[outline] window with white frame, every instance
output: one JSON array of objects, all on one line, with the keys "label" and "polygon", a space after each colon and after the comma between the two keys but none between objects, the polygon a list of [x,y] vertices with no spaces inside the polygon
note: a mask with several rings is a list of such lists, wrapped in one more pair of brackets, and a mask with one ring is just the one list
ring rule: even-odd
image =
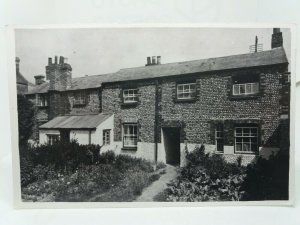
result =
[{"label": "window with white frame", "polygon": [[138,128],[137,124],[123,124],[123,147],[135,148],[137,147],[138,135]]},{"label": "window with white frame", "polygon": [[58,142],[59,142],[60,138],[60,135],[56,134],[47,134],[47,143],[50,145],[52,145]]},{"label": "window with white frame", "polygon": [[82,105],[86,104],[86,93],[83,91],[78,92],[74,93],[74,105]]},{"label": "window with white frame", "polygon": [[216,125],[215,134],[215,143],[217,152],[223,152],[224,150],[223,132],[223,124],[218,124]]},{"label": "window with white frame", "polygon": [[123,92],[123,102],[126,103],[134,103],[138,101],[138,89],[124,89]]},{"label": "window with white frame", "polygon": [[194,83],[187,83],[183,84],[177,84],[177,99],[181,99],[183,100],[188,99],[192,99],[196,97],[196,84]]},{"label": "window with white frame", "polygon": [[44,106],[48,106],[48,98],[46,94],[37,94],[36,97],[36,105],[39,106],[43,107]]},{"label": "window with white frame", "polygon": [[103,145],[109,145],[110,143],[110,129],[107,129],[103,130]]},{"label": "window with white frame", "polygon": [[259,84],[258,82],[256,83],[251,83],[235,84],[233,86],[233,95],[244,95],[255,94],[259,92]]},{"label": "window with white frame", "polygon": [[256,127],[236,127],[235,130],[235,152],[240,153],[253,153],[257,152],[258,148],[258,128]]}]

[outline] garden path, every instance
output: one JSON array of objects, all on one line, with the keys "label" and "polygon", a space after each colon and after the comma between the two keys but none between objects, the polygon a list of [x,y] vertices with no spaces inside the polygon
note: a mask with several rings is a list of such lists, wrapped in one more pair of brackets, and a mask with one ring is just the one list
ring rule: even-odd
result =
[{"label": "garden path", "polygon": [[165,173],[166,174],[161,175],[161,177],[156,181],[146,188],[144,190],[140,196],[136,199],[136,201],[141,202],[146,202],[153,201],[153,199],[157,194],[161,192],[166,188],[167,188],[167,183],[168,183],[172,180],[177,177],[177,169],[175,166],[167,165],[166,164]]}]

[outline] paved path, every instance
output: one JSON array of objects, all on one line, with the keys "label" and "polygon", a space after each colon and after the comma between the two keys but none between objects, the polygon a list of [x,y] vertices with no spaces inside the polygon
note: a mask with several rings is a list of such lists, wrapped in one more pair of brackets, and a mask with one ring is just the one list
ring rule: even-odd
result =
[{"label": "paved path", "polygon": [[177,171],[176,167],[170,165],[166,165],[165,172],[166,170],[166,173],[161,175],[161,177],[156,181],[146,188],[144,190],[140,196],[135,200],[139,202],[144,202],[153,201],[153,198],[167,187],[167,183],[168,183],[173,179],[177,177]]}]

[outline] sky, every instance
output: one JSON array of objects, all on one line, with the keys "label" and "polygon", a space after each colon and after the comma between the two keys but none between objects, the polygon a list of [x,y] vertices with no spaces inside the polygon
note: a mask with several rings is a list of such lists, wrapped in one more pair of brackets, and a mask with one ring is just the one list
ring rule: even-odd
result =
[{"label": "sky", "polygon": [[[167,28],[160,28],[113,28],[49,29],[16,29],[15,34],[15,44],[16,56],[20,58],[20,71],[28,80],[34,83],[34,75],[45,74],[45,67],[48,62],[48,57],[61,56],[68,58],[68,63],[73,67],[72,76],[77,77],[88,75],[96,75],[115,72],[122,68],[139,67],[145,65],[147,56],[161,56],[161,60],[162,64],[176,62],[208,58],[240,54],[249,53],[249,46],[254,44],[256,35],[259,43],[263,44],[263,50],[267,50],[271,49],[271,37],[273,30],[272,28]],[[281,29],[283,36],[283,42],[289,61],[291,49],[290,45],[291,39],[290,29]]]}]

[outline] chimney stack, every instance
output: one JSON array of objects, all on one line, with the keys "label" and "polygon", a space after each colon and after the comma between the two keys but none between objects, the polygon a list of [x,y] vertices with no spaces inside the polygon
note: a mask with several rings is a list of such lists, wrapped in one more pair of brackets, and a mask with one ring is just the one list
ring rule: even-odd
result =
[{"label": "chimney stack", "polygon": [[35,85],[39,85],[45,82],[44,78],[46,77],[43,75],[36,75],[35,77],[34,75],[35,81]]},{"label": "chimney stack", "polygon": [[157,56],[157,65],[160,65],[161,63],[161,56]]},{"label": "chimney stack", "polygon": [[283,45],[283,41],[282,32],[280,32],[280,28],[273,28],[273,32],[272,37],[271,46],[272,50],[274,48],[282,47]]},{"label": "chimney stack", "polygon": [[[59,57],[59,63],[58,60],[58,56],[55,56],[54,60],[54,64],[52,63],[52,59],[48,57],[48,64],[46,67],[46,79],[49,80],[49,90],[62,91],[69,89],[71,87],[72,73],[72,67],[67,63],[65,63],[65,58],[62,56]],[[44,82],[44,80],[39,80],[39,77],[37,81],[36,79],[36,83]]]},{"label": "chimney stack", "polygon": [[16,68],[16,72],[19,73],[19,70],[20,58],[18,57],[15,58]]}]

